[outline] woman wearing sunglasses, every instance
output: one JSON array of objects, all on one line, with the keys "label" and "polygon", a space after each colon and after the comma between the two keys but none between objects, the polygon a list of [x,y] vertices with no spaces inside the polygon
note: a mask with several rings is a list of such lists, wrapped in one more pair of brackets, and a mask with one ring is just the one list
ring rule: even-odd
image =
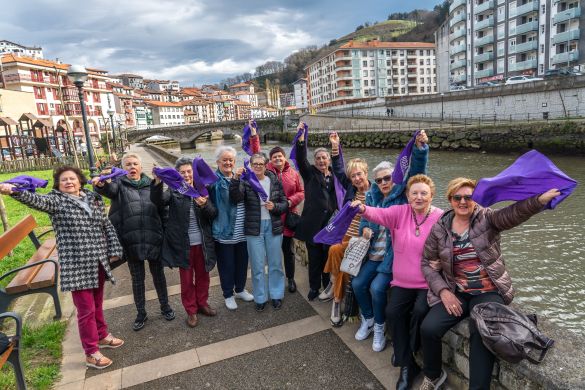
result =
[{"label": "woman wearing sunglasses", "polygon": [[[561,193],[557,189],[552,189],[539,196],[535,196],[498,210],[481,207],[474,202],[471,197],[476,185],[476,181],[466,178],[455,178],[448,185],[447,196],[452,209],[446,212],[434,226],[425,244],[422,262],[422,269],[429,286],[429,304],[431,308],[421,326],[421,335],[424,359],[424,381],[420,389],[428,390],[436,389],[446,381],[446,374],[442,367],[442,353],[441,338],[449,329],[468,316],[475,305],[485,302],[511,303],[514,295],[511,279],[506,269],[500,247],[500,233],[519,225],[543,209],[545,205]],[[474,323],[470,320],[469,389],[489,389],[495,356],[484,345]]]}]

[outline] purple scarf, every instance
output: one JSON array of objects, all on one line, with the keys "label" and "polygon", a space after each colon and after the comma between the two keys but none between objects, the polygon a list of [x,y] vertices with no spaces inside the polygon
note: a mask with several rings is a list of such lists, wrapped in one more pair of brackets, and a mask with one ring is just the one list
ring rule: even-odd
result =
[{"label": "purple scarf", "polygon": [[351,203],[348,203],[343,206],[340,211],[329,224],[315,235],[313,239],[314,243],[321,243],[329,245],[334,245],[342,242],[342,240],[346,233],[353,219],[359,211],[359,207],[351,207]]},{"label": "purple scarf", "polygon": [[395,167],[392,173],[392,182],[396,184],[401,184],[407,176],[410,166],[410,162],[413,148],[415,145],[416,138],[421,131],[417,130],[402,151],[398,157],[396,161]]},{"label": "purple scarf", "polygon": [[[339,210],[344,206],[343,203],[344,197],[345,199],[346,190],[341,183],[335,174],[333,176],[334,185],[337,203],[337,206]],[[339,146],[339,159],[341,164],[345,169],[345,166],[342,149],[341,144]]]},{"label": "purple scarf", "polygon": [[[250,144],[251,130],[249,124],[246,124],[243,130],[242,143],[242,149],[250,156],[254,155]],[[252,122],[254,127],[256,128],[257,134],[259,134],[258,132],[258,128],[255,120]]]},{"label": "purple scarf", "polygon": [[37,188],[44,188],[48,185],[48,181],[24,175],[17,176],[1,183],[11,184],[15,185],[13,191],[21,192],[22,191],[28,191],[35,192]]},{"label": "purple scarf", "polygon": [[112,167],[111,172],[110,174],[106,175],[100,175],[99,178],[99,182],[103,182],[107,180],[116,178],[122,176],[126,175],[129,173],[127,171],[116,167]]},{"label": "purple scarf", "polygon": [[256,175],[250,168],[249,164],[249,160],[245,160],[244,163],[245,168],[245,172],[241,175],[241,179],[247,182],[251,187],[260,197],[265,203],[268,199],[268,196],[261,185]]},{"label": "purple scarf", "polygon": [[297,150],[296,149],[296,145],[300,137],[304,132],[305,146],[305,151],[307,148],[308,131],[308,127],[305,123],[303,129],[299,129],[293,140],[292,145],[291,152],[290,150],[289,158],[293,163],[297,170],[298,172],[299,168],[296,159]]},{"label": "purple scarf", "polygon": [[164,168],[154,167],[153,171],[156,176],[170,188],[184,195],[189,196],[193,198],[197,198],[201,196],[199,192],[185,181],[179,173],[173,168]]},{"label": "purple scarf", "polygon": [[480,179],[472,195],[475,201],[486,208],[498,202],[506,200],[520,201],[545,192],[554,188],[560,189],[561,195],[553,199],[544,208],[553,209],[562,201],[571,194],[577,185],[577,181],[569,177],[557,167],[547,157],[535,150],[532,150],[519,157],[515,162],[495,177]]},{"label": "purple scarf", "polygon": [[192,164],[193,174],[193,179],[195,186],[196,190],[203,196],[210,196],[206,187],[216,182],[218,178],[214,172],[204,160],[200,157],[195,157]]}]

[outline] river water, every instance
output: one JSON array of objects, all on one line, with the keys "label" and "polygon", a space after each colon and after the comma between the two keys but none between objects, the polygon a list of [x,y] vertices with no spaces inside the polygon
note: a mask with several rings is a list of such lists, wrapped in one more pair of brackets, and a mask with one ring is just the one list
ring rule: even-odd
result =
[{"label": "river water", "polygon": [[[528,312],[536,312],[563,327],[581,333],[585,327],[585,234],[583,221],[585,208],[585,157],[550,156],[551,160],[562,170],[581,184],[571,196],[553,210],[548,210],[535,216],[522,225],[502,234],[502,251],[516,290],[515,302]],[[429,174],[436,183],[437,191],[433,204],[444,209],[449,206],[445,196],[446,186],[450,179],[460,176],[473,178],[490,177],[497,174],[512,163],[521,154],[491,154],[476,152],[463,152],[431,151],[429,162]],[[382,160],[395,161],[400,150],[360,149],[345,149],[344,154],[345,160],[355,157],[365,158],[370,165],[370,170]],[[214,151],[217,146],[223,143],[235,146],[238,151],[238,164],[242,164],[244,154],[239,147],[231,141],[213,141],[198,144],[196,150],[182,150],[185,155],[200,155],[211,164],[215,165]],[[290,146],[274,142],[263,146],[264,150],[277,145],[282,146],[288,153]],[[499,204],[494,207],[500,207],[505,204]]]}]

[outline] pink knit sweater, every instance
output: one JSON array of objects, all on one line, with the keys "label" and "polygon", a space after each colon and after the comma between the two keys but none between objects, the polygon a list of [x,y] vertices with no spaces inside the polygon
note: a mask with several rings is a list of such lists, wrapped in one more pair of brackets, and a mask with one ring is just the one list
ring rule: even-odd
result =
[{"label": "pink knit sweater", "polygon": [[[421,270],[421,261],[425,242],[433,226],[443,214],[443,210],[434,207],[427,219],[420,227],[420,236],[415,235],[416,226],[412,216],[411,207],[408,203],[384,208],[379,208],[367,206],[363,218],[374,223],[385,226],[391,233],[394,258],[392,270],[393,274],[392,286],[415,289],[427,289],[428,286]],[[419,214],[416,219],[420,223],[424,218],[424,214]]]}]

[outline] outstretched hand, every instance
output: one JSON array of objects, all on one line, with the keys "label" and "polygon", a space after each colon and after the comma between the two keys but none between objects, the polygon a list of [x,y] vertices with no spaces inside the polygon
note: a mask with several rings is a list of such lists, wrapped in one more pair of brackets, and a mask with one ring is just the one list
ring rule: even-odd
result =
[{"label": "outstretched hand", "polygon": [[0,184],[0,194],[7,195],[9,195],[13,193],[14,192],[13,190],[15,187],[15,185],[7,183],[2,183],[4,184]]},{"label": "outstretched hand", "polygon": [[558,196],[562,194],[561,193],[558,189],[551,189],[546,192],[542,194],[538,197],[538,200],[543,206],[547,204],[553,199]]},{"label": "outstretched hand", "polygon": [[428,137],[425,131],[426,130],[421,130],[419,134],[417,136],[415,140],[415,143],[418,148],[421,148],[423,145],[428,143]]},{"label": "outstretched hand", "polygon": [[359,207],[359,213],[361,214],[365,212],[365,205],[359,200],[355,200],[349,205],[352,207]]}]

